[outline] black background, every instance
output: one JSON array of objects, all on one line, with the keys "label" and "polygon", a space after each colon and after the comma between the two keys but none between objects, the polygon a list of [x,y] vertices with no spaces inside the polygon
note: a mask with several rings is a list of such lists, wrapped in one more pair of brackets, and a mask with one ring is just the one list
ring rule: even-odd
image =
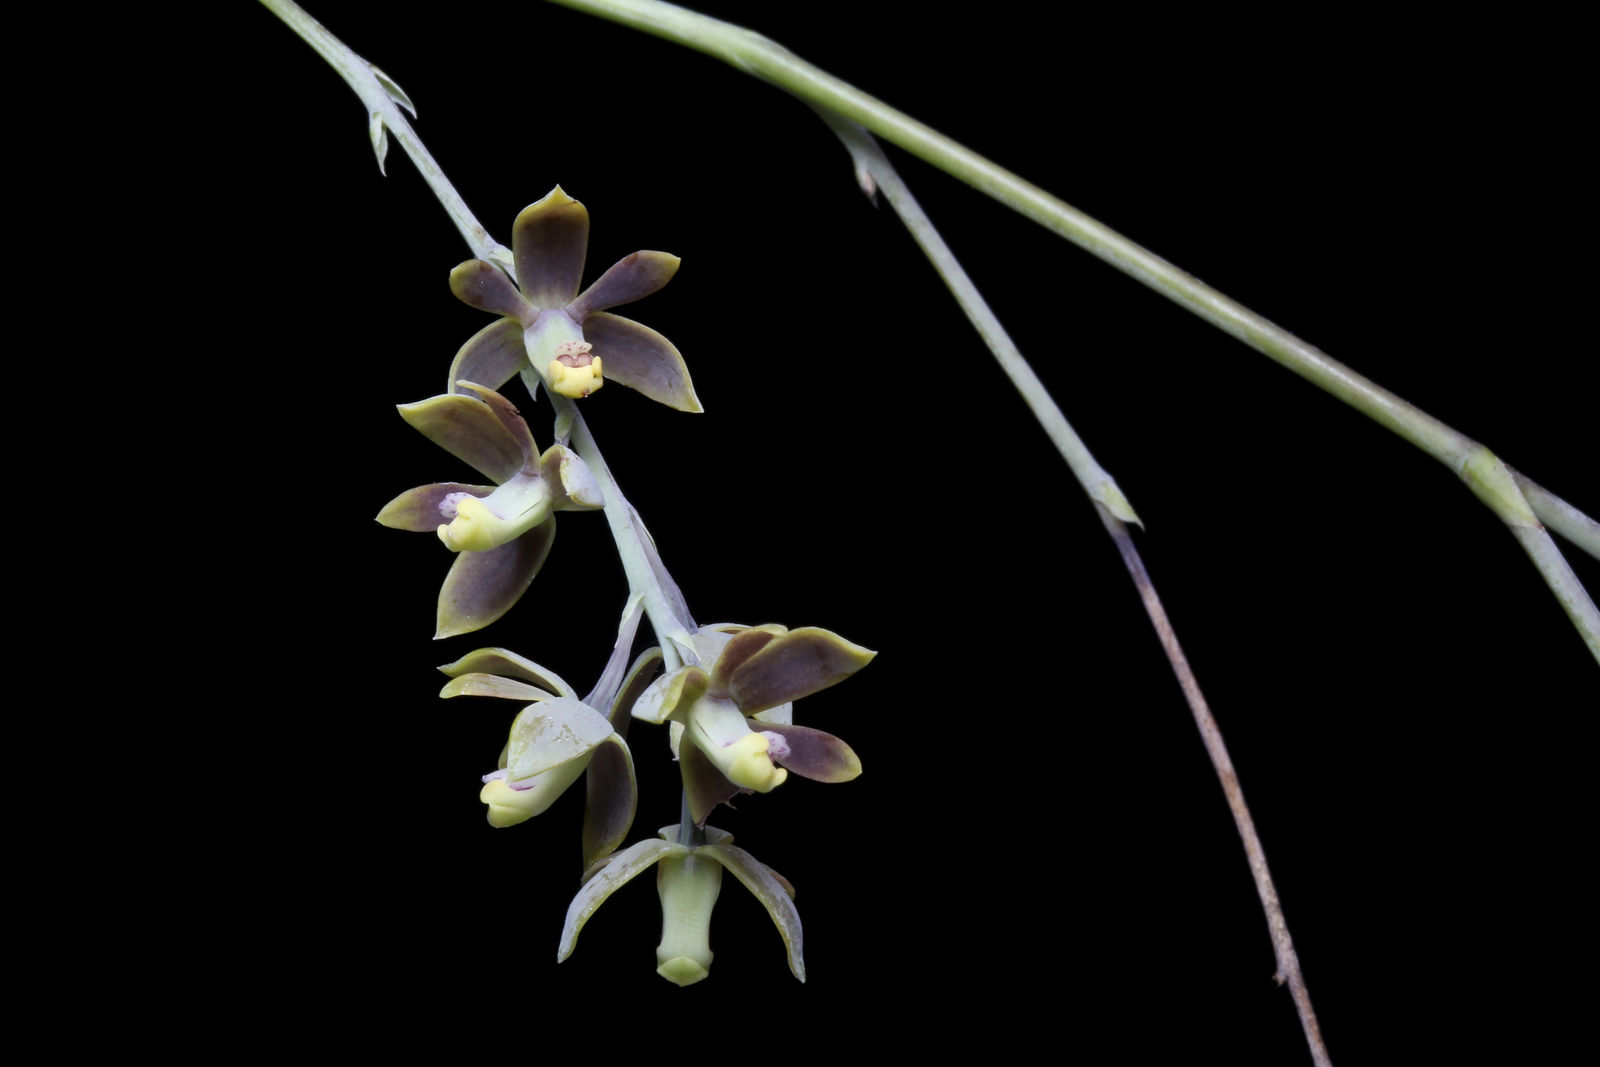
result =
[{"label": "black background", "polygon": [[[417,101],[417,130],[483,223],[504,241],[516,212],[560,182],[593,216],[588,277],[638,247],[684,258],[670,287],[623,312],[666,333],[687,356],[706,414],[683,416],[615,387],[585,402],[585,414],[700,620],[826,626],[882,654],[856,679],[800,705],[800,719],[849,739],[867,771],[847,786],[792,782],[712,819],[798,886],[810,983],[793,982],[768,919],[731,878],[717,912],[711,980],[681,993],[652,974],[660,918],[648,879],[627,887],[596,913],[572,960],[553,962],[563,912],[578,876],[579,794],[512,831],[488,828],[475,795],[513,715],[487,701],[438,703],[436,666],[486,643],[513,647],[586,688],[603,664],[626,587],[600,516],[564,516],[549,564],[516,610],[480,635],[429,642],[444,549],[371,520],[395,492],[465,472],[396,417],[392,406],[439,392],[453,351],[488,320],[450,297],[446,272],[470,254],[396,144],[380,178],[353,94],[267,10],[244,6],[213,27],[226,92],[200,86],[171,116],[197,152],[184,253],[222,277],[187,314],[205,390],[169,447],[227,500],[229,556],[190,557],[175,581],[194,608],[186,636],[226,679],[194,702],[191,737],[216,738],[243,822],[213,838],[244,867],[203,901],[250,962],[234,987],[287,1028],[328,1023],[349,1050],[431,1041],[535,1054],[568,1022],[596,1040],[639,1025],[811,1050],[882,1041],[913,1055],[969,1038],[1152,1060],[1199,1054],[1232,1063],[1308,1063],[1234,828],[1178,690],[1094,511],[891,213],[855,190],[846,154],[802,104],[707,57],[552,6],[480,3],[409,16],[386,4],[323,4],[311,11]],[[1072,421],[1146,521],[1138,542],[1234,753],[1336,1061],[1356,1063],[1514,1050],[1531,1059],[1577,1029],[1594,945],[1586,719],[1594,713],[1595,664],[1510,536],[1445,468],[1311,386],[954,179],[896,152],[903,173]],[[1587,139],[1560,26],[1426,26],[1303,15],[1286,22],[1085,17],[1044,29],[1033,5],[997,4],[959,21],[859,3],[703,7],[747,24],[1052,191],[1479,440],[1577,505],[1595,511],[1587,269],[1563,272],[1568,249],[1593,240]],[[643,725],[632,736],[643,788],[635,838],[675,819],[677,800],[661,734]],[[544,406],[528,410],[541,444],[551,436]]]}]

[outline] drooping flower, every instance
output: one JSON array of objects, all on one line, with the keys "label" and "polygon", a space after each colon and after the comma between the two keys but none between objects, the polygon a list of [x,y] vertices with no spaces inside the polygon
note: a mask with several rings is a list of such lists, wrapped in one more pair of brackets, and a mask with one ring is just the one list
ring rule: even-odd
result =
[{"label": "drooping flower", "polygon": [[[593,864],[612,852],[626,837],[635,814],[637,789],[633,763],[626,741],[629,708],[649,678],[637,665],[618,686],[619,673],[609,667],[594,691],[580,702],[574,689],[554,672],[526,658],[501,648],[483,648],[439,669],[453,679],[441,690],[440,697],[482,696],[513,700],[526,704],[513,723],[507,743],[500,754],[497,771],[485,776],[480,798],[488,807],[488,822],[497,827],[510,827],[545,812],[581,775],[586,780],[587,799],[583,830],[585,864]],[[624,662],[638,619],[625,619],[617,646]],[[609,705],[609,715],[598,709]]]},{"label": "drooping flower", "polygon": [[573,398],[588,396],[609,379],[682,411],[702,411],[681,354],[657,331],[604,310],[640,299],[663,287],[678,269],[679,258],[659,251],[637,251],[616,263],[582,293],[578,293],[587,251],[589,223],[586,208],[558,188],[520,213],[512,230],[516,286],[497,265],[476,258],[459,264],[450,275],[451,290],[468,305],[504,317],[475,335],[458,352],[450,370],[450,391],[463,379],[498,388],[520,371],[531,369],[551,391]]},{"label": "drooping flower", "polygon": [[603,500],[582,458],[559,444],[540,455],[525,421],[510,402],[490,388],[466,381],[456,383],[462,391],[438,396],[398,409],[409,424],[496,483],[490,486],[451,482],[421,486],[396,496],[376,518],[391,528],[434,533],[457,557],[440,591],[436,635],[437,639],[480,629],[503,615],[526,591],[548,553],[555,533],[554,510],[591,510],[603,506]]},{"label": "drooping flower", "polygon": [[681,761],[691,817],[702,825],[712,809],[741,792],[768,792],[786,779],[788,771],[822,782],[847,782],[861,773],[861,762],[847,744],[829,733],[793,724],[792,702],[840,682],[870,662],[876,654],[821,628],[788,629],[777,625],[741,627],[728,624],[703,627],[691,639],[702,666],[686,666],[661,677],[644,690],[630,710],[633,717],[656,723],[670,720],[674,725],[674,748]]},{"label": "drooping flower", "polygon": [[713,955],[709,943],[710,919],[720,888],[722,870],[729,871],[758,898],[773,920],[786,947],[790,970],[801,983],[805,981],[801,922],[792,900],[795,891],[786,879],[732,843],[732,835],[711,826],[703,827],[707,843],[694,845],[676,843],[677,825],[661,829],[659,839],[639,842],[586,872],[584,884],[569,906],[558,953],[558,963],[571,956],[583,925],[613,892],[658,863],[658,890],[663,912],[663,934],[657,950],[658,974],[682,987],[707,978]]}]

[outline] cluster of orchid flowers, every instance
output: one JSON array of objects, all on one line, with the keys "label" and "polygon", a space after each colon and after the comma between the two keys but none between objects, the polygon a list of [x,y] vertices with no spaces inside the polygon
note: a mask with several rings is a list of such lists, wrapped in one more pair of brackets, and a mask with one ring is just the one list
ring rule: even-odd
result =
[{"label": "cluster of orchid flowers", "polygon": [[[508,828],[540,814],[582,777],[588,794],[581,839],[586,870],[561,935],[558,961],[570,955],[583,924],[612,892],[654,866],[664,918],[657,973],[681,986],[705,979],[712,959],[708,924],[725,869],[755,894],[778,925],[794,976],[804,981],[801,929],[791,884],[705,822],[713,809],[741,794],[770,792],[793,774],[820,782],[846,782],[861,773],[858,756],[834,735],[793,723],[793,702],[839,682],[870,662],[874,654],[824,629],[724,624],[696,627],[678,597],[671,660],[656,646],[629,660],[641,615],[639,595],[624,616],[608,665],[585,697],[553,671],[503,648],[478,648],[441,669],[450,679],[440,696],[487,696],[522,703],[495,771],[485,776],[481,794],[491,825]],[[672,344],[654,330],[604,310],[645,297],[667,283],[680,261],[662,252],[641,251],[625,257],[580,293],[588,236],[588,211],[558,188],[519,214],[513,230],[514,283],[495,263],[471,259],[450,272],[451,290],[466,303],[499,317],[460,348],[452,364],[446,393],[400,408],[402,418],[493,483],[433,482],[398,495],[377,516],[385,526],[435,534],[456,557],[439,595],[436,638],[475,632],[505,615],[527,590],[553,545],[556,510],[600,510],[608,502],[584,460],[561,440],[541,453],[526,420],[498,390],[519,374],[535,400],[540,385],[559,397],[584,398],[610,380],[682,411],[701,411],[684,362]],[[685,819],[652,838],[621,849],[635,820],[637,787],[627,733],[632,720],[668,725],[668,745],[681,770]]]}]

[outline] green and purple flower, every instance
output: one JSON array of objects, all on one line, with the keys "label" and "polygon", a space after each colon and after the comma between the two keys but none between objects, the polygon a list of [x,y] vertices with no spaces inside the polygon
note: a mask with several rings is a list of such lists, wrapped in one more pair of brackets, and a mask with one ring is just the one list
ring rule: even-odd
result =
[{"label": "green and purple flower", "polygon": [[530,372],[551,391],[572,398],[588,396],[609,379],[682,411],[702,411],[682,356],[668,340],[654,330],[604,309],[639,300],[663,287],[677,271],[679,258],[659,251],[637,251],[616,263],[580,294],[590,224],[585,207],[558,188],[520,213],[513,227],[513,250],[516,284],[496,265],[476,258],[460,264],[450,273],[451,290],[468,305],[503,317],[471,338],[457,354],[450,370],[450,391],[466,380],[498,388],[519,372]]},{"label": "green and purple flower", "polygon": [[396,496],[377,516],[379,522],[392,528],[433,533],[457,556],[439,595],[436,638],[479,630],[502,616],[522,596],[544,562],[555,536],[555,510],[594,510],[604,502],[582,458],[559,444],[540,455],[528,426],[511,403],[491,388],[461,380],[459,390],[398,409],[409,424],[492,481],[493,485],[446,482],[421,486]]}]

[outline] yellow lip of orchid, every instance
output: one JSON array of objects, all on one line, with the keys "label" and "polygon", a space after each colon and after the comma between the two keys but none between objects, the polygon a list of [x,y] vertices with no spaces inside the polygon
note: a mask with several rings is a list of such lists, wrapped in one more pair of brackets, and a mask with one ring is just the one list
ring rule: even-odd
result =
[{"label": "yellow lip of orchid", "polygon": [[601,358],[592,358],[591,362],[580,366],[571,366],[558,359],[549,362],[546,373],[549,388],[560,395],[575,399],[586,397],[599,389],[604,383]]},{"label": "yellow lip of orchid", "polygon": [[538,476],[518,475],[499,487],[486,497],[477,497],[464,493],[449,495],[440,505],[441,514],[452,521],[437,528],[437,536],[452,551],[485,551],[507,544],[550,518],[551,502],[549,489]]},{"label": "yellow lip of orchid", "polygon": [[[457,353],[449,374],[451,392],[461,380],[497,389],[520,371],[558,395],[576,399],[595,393],[605,381],[614,381],[680,411],[702,411],[681,353],[659,332],[608,310],[638,301],[660,290],[678,272],[679,257],[656,250],[638,250],[615,263],[580,292],[588,245],[588,210],[558,187],[519,214],[513,226],[511,262],[470,259],[450,272],[450,290],[468,305],[497,316],[497,321],[474,335]],[[603,377],[600,360],[587,358],[591,343],[605,358],[608,377]],[[515,356],[515,336],[521,332],[526,363]]]},{"label": "yellow lip of orchid", "polygon": [[729,780],[738,786],[762,793],[769,792],[787,779],[787,771],[774,765],[769,750],[769,739],[765,733],[749,732],[739,739],[708,752],[712,760]]},{"label": "yellow lip of orchid", "polygon": [[586,755],[533,777],[532,782],[519,789],[505,778],[491,775],[480,792],[479,800],[488,806],[487,819],[492,826],[502,828],[516,825],[543,813],[581,776],[591,761]]}]

